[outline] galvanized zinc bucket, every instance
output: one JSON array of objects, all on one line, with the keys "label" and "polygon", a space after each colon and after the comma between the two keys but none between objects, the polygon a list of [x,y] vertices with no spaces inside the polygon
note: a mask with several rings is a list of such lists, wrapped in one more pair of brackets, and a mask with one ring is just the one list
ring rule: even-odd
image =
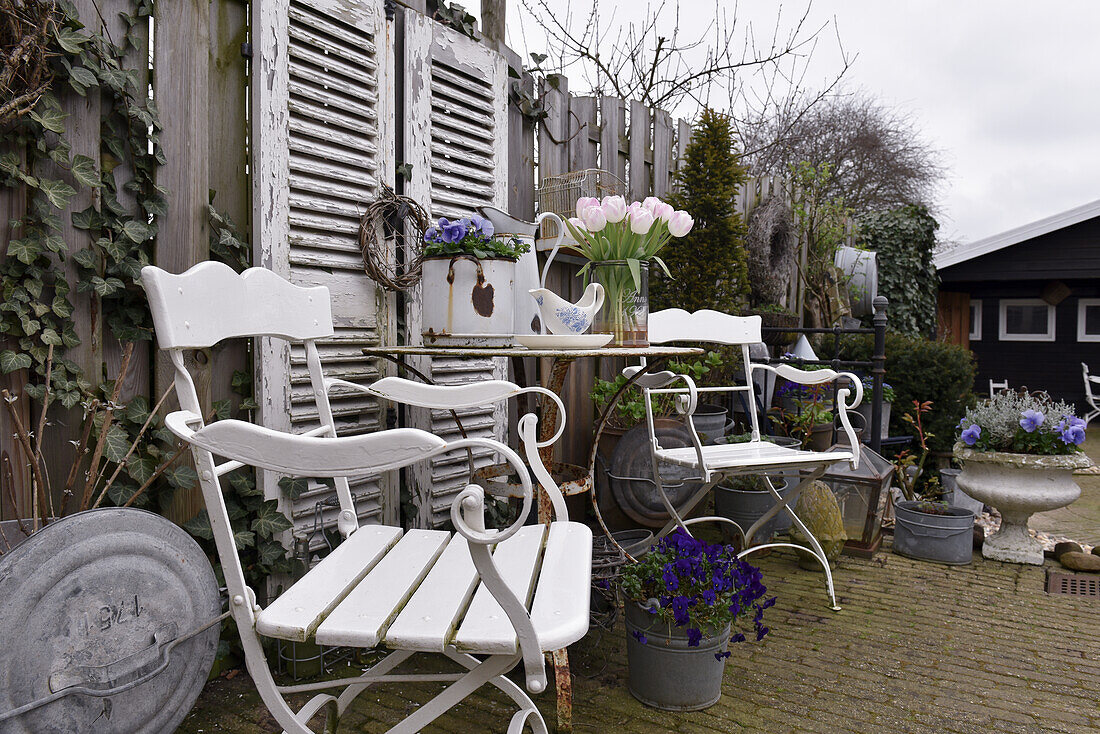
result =
[{"label": "galvanized zinc bucket", "polygon": [[972,558],[974,514],[970,511],[955,507],[946,507],[948,514],[942,515],[921,512],[915,509],[919,503],[914,501],[898,502],[895,508],[895,518],[894,551],[906,557],[955,565],[969,564]]},{"label": "galvanized zinc bucket", "polygon": [[[677,711],[690,711],[704,709],[716,703],[720,699],[725,662],[724,658],[716,658],[716,654],[725,651],[730,639],[730,625],[721,630],[704,630],[704,636],[697,647],[689,646],[686,630],[669,624],[636,603],[628,601],[625,605],[625,619],[629,675],[628,688],[631,694],[645,705],[664,710]],[[643,635],[647,641],[642,645],[635,633]]]}]

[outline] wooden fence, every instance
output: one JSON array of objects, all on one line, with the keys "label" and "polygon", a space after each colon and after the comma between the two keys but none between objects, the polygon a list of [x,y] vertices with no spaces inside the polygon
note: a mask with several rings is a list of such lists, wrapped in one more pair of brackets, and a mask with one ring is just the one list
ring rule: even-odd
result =
[{"label": "wooden fence", "polygon": [[[249,226],[250,205],[246,113],[247,59],[242,56],[242,45],[247,39],[247,2],[243,0],[174,0],[155,4],[156,17],[138,33],[139,48],[131,52],[128,67],[138,70],[138,87],[152,84],[163,127],[161,136],[166,162],[157,172],[157,183],[169,190],[167,213],[160,218],[154,258],[159,266],[177,272],[209,258],[209,226],[206,206],[213,190],[215,206],[244,228]],[[94,385],[118,375],[122,346],[106,331],[95,295],[73,292],[75,330],[82,343],[67,353]],[[105,155],[100,134],[101,98],[92,90],[84,97],[68,91],[59,97],[72,152],[90,157],[98,168]],[[2,415],[0,429],[0,518],[29,515],[29,487],[24,456],[14,442],[8,416]],[[70,441],[78,440],[83,419],[79,411],[52,409],[43,450],[47,473],[61,485],[76,454]],[[135,347],[123,396],[159,397],[170,384],[170,372],[143,341]],[[246,349],[238,344],[199,359],[199,383],[205,385],[205,400],[229,398],[230,374],[246,366]],[[132,0],[74,0],[83,24],[93,33],[105,32],[120,43],[124,28],[119,12],[134,13]],[[71,214],[92,204],[93,194],[77,184],[79,193],[62,213],[63,237],[71,253],[91,246],[91,233],[71,226]],[[27,202],[25,190],[0,188],[0,259],[12,234],[8,221],[23,216]],[[23,370],[0,377],[3,387],[21,394],[29,376]],[[181,493],[174,514],[186,518],[198,508],[197,497]],[[23,397],[18,404],[22,420],[38,419],[39,410]],[[154,62],[148,63],[149,33],[153,34]],[[70,174],[54,170],[52,174],[74,184]],[[134,205],[122,195],[122,204]]]}]

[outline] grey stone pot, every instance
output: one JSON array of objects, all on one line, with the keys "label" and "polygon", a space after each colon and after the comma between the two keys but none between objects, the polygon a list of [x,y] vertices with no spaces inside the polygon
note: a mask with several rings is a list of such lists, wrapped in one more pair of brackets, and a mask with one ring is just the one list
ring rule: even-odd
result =
[{"label": "grey stone pot", "polygon": [[[691,711],[704,709],[715,704],[720,699],[725,660],[715,658],[716,654],[725,650],[730,638],[730,627],[720,630],[703,630],[704,636],[697,647],[689,647],[686,630],[664,622],[635,602],[627,601],[625,605],[625,619],[629,676],[628,687],[631,694],[645,705],[668,711]],[[635,631],[645,635],[648,643],[643,644],[636,639]]]}]

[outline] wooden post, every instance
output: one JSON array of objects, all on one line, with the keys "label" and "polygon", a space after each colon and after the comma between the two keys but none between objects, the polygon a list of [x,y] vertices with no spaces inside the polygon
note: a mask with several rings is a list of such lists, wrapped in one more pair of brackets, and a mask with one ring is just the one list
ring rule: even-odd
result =
[{"label": "wooden post", "polygon": [[[535,124],[531,119],[525,116],[516,105],[512,104],[508,107],[508,212],[513,216],[532,221],[535,215],[535,181],[534,156]],[[522,71],[522,59],[513,51],[505,47],[503,51],[507,64],[521,74],[521,79],[508,79],[509,85],[518,84],[521,93],[534,94],[534,80],[532,76]]]},{"label": "wooden post", "polygon": [[506,47],[506,0],[481,0],[481,17],[482,33],[487,42],[499,51],[503,51]]},{"label": "wooden post", "polygon": [[[169,190],[168,212],[161,220],[154,254],[155,264],[169,272],[178,273],[209,258],[209,228],[206,208],[209,193],[209,111],[210,3],[202,0],[177,0],[156,5],[155,27],[154,94],[164,128],[160,137],[167,163],[158,170],[157,182]],[[210,406],[211,360],[208,350],[195,353],[191,370],[205,412]],[[196,492],[177,492],[168,515],[179,523],[188,519],[202,508],[201,496]],[[153,391],[159,396],[172,382],[172,371],[166,357],[158,354]]]},{"label": "wooden post", "polygon": [[645,160],[650,147],[650,111],[642,102],[631,100],[629,104],[630,123],[628,144],[629,158],[627,200],[643,200],[649,193],[650,189],[649,178]]},{"label": "wooden post", "polygon": [[540,88],[540,98],[548,114],[539,127],[539,151],[538,174],[540,185],[547,177],[561,174],[567,172],[567,142],[572,132],[570,123],[568,85],[568,79],[561,75],[550,75]]},{"label": "wooden post", "polygon": [[672,121],[669,113],[662,110],[654,110],[653,143],[653,195],[660,198],[665,198],[671,189],[672,184],[671,177],[674,162],[673,135]]},{"label": "wooden post", "polygon": [[620,142],[625,136],[625,129],[626,121],[624,113],[624,101],[618,98],[603,96],[600,101],[601,132],[600,137],[600,168],[611,173],[624,181],[626,177],[625,157],[620,155]]}]

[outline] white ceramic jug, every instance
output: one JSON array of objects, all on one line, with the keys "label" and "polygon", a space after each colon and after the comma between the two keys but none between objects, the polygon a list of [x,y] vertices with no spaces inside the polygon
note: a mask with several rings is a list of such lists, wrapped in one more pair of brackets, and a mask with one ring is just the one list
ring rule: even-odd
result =
[{"label": "white ceramic jug", "polygon": [[[515,283],[514,332],[520,335],[543,334],[539,316],[539,309],[533,298],[527,295],[530,290],[543,287],[545,276],[566,232],[564,224],[559,216],[551,212],[541,213],[534,223],[516,218],[495,207],[483,206],[478,208],[479,213],[492,223],[497,237],[514,236],[530,246],[530,250],[519,258],[516,266]],[[558,232],[540,278],[535,247],[535,238],[543,219],[550,219],[556,223]]]}]

